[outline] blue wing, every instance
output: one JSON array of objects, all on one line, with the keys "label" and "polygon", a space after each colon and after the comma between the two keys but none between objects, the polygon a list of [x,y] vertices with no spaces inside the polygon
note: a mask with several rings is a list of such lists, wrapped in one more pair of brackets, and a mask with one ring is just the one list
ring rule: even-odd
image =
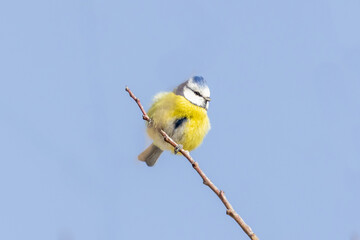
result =
[{"label": "blue wing", "polygon": [[187,118],[185,117],[177,119],[174,121],[174,130],[181,126],[182,124],[186,122]]}]

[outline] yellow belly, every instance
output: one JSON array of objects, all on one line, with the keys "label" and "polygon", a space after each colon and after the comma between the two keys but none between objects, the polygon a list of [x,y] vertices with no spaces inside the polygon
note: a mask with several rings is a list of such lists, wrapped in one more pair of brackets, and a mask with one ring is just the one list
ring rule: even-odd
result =
[{"label": "yellow belly", "polygon": [[[190,151],[199,146],[202,142],[205,136],[210,129],[210,124],[206,110],[191,103],[182,96],[177,95],[171,92],[166,93],[161,93],[155,96],[153,105],[151,107],[148,112],[149,117],[152,119],[152,123],[148,125],[147,131],[149,136],[153,139],[155,145],[164,150],[173,150],[173,147],[164,141],[158,130],[158,129],[162,129],[179,144],[183,145],[183,149]],[[186,118],[187,119],[183,126],[181,126],[181,131],[176,134],[173,134],[175,127],[174,123],[176,119]]]}]

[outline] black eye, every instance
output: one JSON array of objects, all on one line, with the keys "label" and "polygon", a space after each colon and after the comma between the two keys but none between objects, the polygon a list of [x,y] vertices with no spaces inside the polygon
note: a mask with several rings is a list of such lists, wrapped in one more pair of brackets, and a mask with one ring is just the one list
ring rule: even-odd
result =
[{"label": "black eye", "polygon": [[195,94],[199,96],[201,96],[201,95],[198,91],[194,91]]}]

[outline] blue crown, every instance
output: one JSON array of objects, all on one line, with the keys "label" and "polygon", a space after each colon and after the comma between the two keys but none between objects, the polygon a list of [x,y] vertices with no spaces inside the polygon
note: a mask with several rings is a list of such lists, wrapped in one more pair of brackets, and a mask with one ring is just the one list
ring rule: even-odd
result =
[{"label": "blue crown", "polygon": [[206,82],[202,76],[196,76],[192,77],[193,81],[197,84],[200,85],[206,85]]}]

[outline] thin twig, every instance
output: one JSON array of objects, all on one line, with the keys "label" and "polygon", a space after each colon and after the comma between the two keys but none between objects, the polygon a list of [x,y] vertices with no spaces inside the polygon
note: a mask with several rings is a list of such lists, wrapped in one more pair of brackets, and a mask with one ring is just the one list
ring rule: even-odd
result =
[{"label": "thin twig", "polygon": [[[233,218],[239,225],[243,230],[249,237],[250,239],[255,240],[259,240],[258,238],[252,230],[244,221],[236,211],[235,211],[226,197],[224,191],[218,189],[205,174],[200,168],[198,163],[190,156],[189,152],[183,149],[178,150],[192,165],[192,166],[197,172],[203,180],[203,183],[209,187],[219,198],[222,201],[226,208],[226,214]],[[133,98],[138,105],[143,115],[143,119],[149,122],[151,121],[150,117],[149,117],[141,104],[139,99],[134,95],[127,86],[125,90],[129,93],[131,98]],[[164,140],[174,147],[174,148],[179,146],[174,140],[169,137],[165,131],[161,130],[159,131],[164,138]]]}]

